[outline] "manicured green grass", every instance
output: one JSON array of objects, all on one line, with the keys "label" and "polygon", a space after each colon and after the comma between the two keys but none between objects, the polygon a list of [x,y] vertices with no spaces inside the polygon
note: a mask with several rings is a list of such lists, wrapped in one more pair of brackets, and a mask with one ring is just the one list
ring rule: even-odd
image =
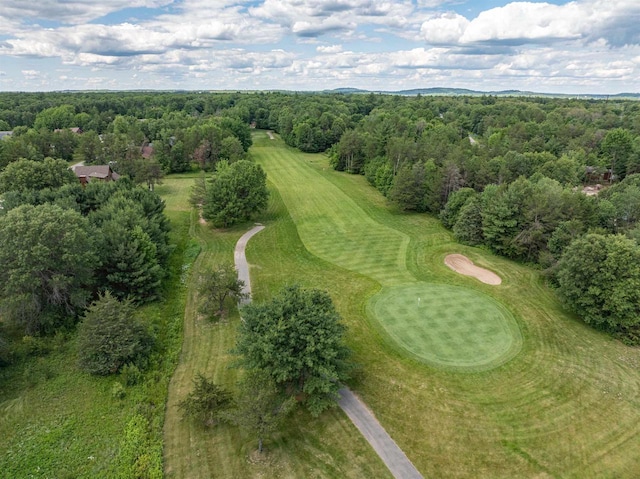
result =
[{"label": "manicured green grass", "polygon": [[305,246],[310,252],[327,261],[355,272],[363,274],[385,284],[391,284],[413,280],[406,267],[406,260],[409,237],[396,229],[390,228],[373,220],[357,203],[329,181],[317,175],[315,171],[297,159],[296,155],[293,151],[273,148],[264,150],[260,156],[261,162],[268,172],[270,180],[279,191],[296,226],[301,239]]},{"label": "manicured green grass", "polygon": [[[368,300],[382,289],[382,283],[344,265],[337,266],[307,249],[307,241],[282,206],[281,196],[275,191],[269,213],[263,218],[267,228],[250,241],[248,255],[253,264],[252,277],[256,299],[271,297],[283,284],[295,282],[328,290],[348,327],[347,340],[361,369],[352,385],[425,477],[481,478],[631,478],[640,477],[640,350],[626,346],[590,328],[565,311],[535,270],[493,255],[485,250],[458,245],[436,219],[427,215],[400,213],[387,206],[385,199],[361,177],[331,171],[325,156],[301,154],[257,131],[252,154],[267,170],[270,181],[281,189],[287,206],[285,187],[277,176],[298,161],[313,172],[298,186],[305,196],[313,196],[317,183],[327,181],[376,222],[409,238],[405,266],[416,281],[460,286],[489,296],[512,312],[521,332],[522,348],[512,359],[493,369],[467,372],[425,364],[391,343],[377,321],[366,314]],[[501,276],[504,282],[497,288],[455,273],[443,264],[444,257],[451,253],[464,253],[477,265],[491,269]],[[314,201],[310,199],[290,197],[289,201]],[[350,452],[352,444],[344,442],[343,449]],[[281,166],[271,169],[271,162]]]},{"label": "manicured green grass", "polygon": [[[327,178],[319,176],[311,161],[302,161],[295,151],[279,148],[263,148],[259,157],[271,180],[278,189],[297,227],[298,233],[308,251],[329,262],[373,279],[384,287],[373,307],[369,309],[370,317],[378,321],[380,327],[396,345],[406,349],[412,356],[435,365],[477,369],[493,367],[513,356],[521,344],[519,328],[507,309],[495,302],[463,288],[438,289],[419,282],[420,271],[411,272],[408,265],[411,237],[382,218],[378,219],[371,215],[356,201]],[[460,327],[454,328],[446,320],[454,311]],[[426,322],[424,315],[427,310],[432,313]],[[422,304],[417,304],[420,290]],[[432,245],[441,238],[435,237]],[[392,290],[385,289],[396,284]]]},{"label": "manicured green grass", "polygon": [[386,332],[397,342],[417,358],[435,366],[480,369],[494,367],[514,356],[520,350],[521,340],[517,324],[509,311],[487,295],[465,288],[447,285],[419,282],[385,288],[370,300],[368,312],[379,321]]},{"label": "manicured green grass", "polygon": [[[191,274],[187,279],[190,288],[184,313],[184,338],[181,359],[171,380],[164,427],[164,469],[167,478],[240,478],[263,477],[300,478],[304,477],[331,478],[391,477],[385,467],[348,419],[337,408],[315,419],[301,409],[289,419],[283,432],[265,441],[266,455],[256,455],[257,440],[234,426],[223,425],[212,429],[206,429],[197,424],[182,420],[178,404],[192,388],[192,379],[200,372],[212,378],[215,382],[233,390],[239,377],[240,370],[230,367],[234,358],[230,351],[233,347],[239,316],[234,308],[226,321],[215,324],[202,319],[197,315],[198,299]],[[250,228],[251,224],[240,225],[229,230],[215,230],[198,222],[197,214],[192,211],[190,234],[200,244],[201,252],[193,267],[192,275],[219,262],[233,260],[233,249],[238,238]],[[296,232],[282,204],[275,191],[268,212],[260,219],[268,228],[252,239],[248,247],[249,263],[255,263],[255,240],[264,235],[270,244],[276,236],[286,242]],[[188,214],[188,194],[194,178],[181,176],[167,178],[157,190],[165,200],[169,211],[177,216]],[[252,275],[255,296],[259,298],[274,283],[267,280],[253,281],[254,269]],[[263,272],[279,282],[284,281],[276,269],[263,268]],[[299,248],[301,253],[313,261],[318,261]]]}]

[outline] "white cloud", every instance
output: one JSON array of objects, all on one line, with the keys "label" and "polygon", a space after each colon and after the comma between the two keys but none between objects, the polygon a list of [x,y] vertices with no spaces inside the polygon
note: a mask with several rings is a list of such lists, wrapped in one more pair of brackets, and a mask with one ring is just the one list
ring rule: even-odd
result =
[{"label": "white cloud", "polygon": [[484,11],[470,21],[456,13],[447,13],[434,16],[424,21],[421,28],[421,33],[426,41],[433,44],[454,44],[467,45],[483,43],[502,43],[508,45],[521,45],[529,43],[546,43],[576,40],[594,41],[603,38],[611,45],[617,46],[640,43],[640,3],[636,0],[582,0],[560,5],[546,3],[514,2]]},{"label": "white cloud", "polygon": [[291,30],[297,35],[303,37],[316,37],[324,34],[331,33],[353,30],[355,29],[355,24],[341,22],[334,19],[328,19],[321,22],[298,21],[294,23]]},{"label": "white cloud", "polygon": [[427,43],[434,44],[453,44],[458,42],[469,25],[469,20],[458,14],[450,12],[434,16],[422,23],[421,29],[421,33]]},{"label": "white cloud", "polygon": [[[249,8],[250,14],[255,17],[264,19],[292,29],[293,33],[304,36],[317,36],[338,31],[346,31],[353,30],[360,25],[379,25],[391,28],[401,28],[406,25],[417,20],[412,18],[415,14],[415,7],[411,1],[404,0],[386,1],[360,0],[266,0],[260,5]],[[334,28],[320,28],[329,24]]]},{"label": "white cloud", "polygon": [[[0,62],[8,74],[0,79],[2,88],[14,88],[18,85],[37,89],[47,85],[68,88],[76,87],[153,88],[280,88],[321,89],[349,85],[363,88],[396,89],[439,85],[486,89],[513,88],[543,90],[582,88],[637,90],[640,55],[640,0],[576,0],[560,5],[530,1],[505,3],[471,18],[463,17],[465,1],[471,7],[471,0],[182,0],[146,16],[147,20],[113,24],[87,24],[87,19],[94,19],[125,7],[167,5],[169,0],[71,0],[67,2],[44,0],[36,4],[15,0],[0,0]],[[62,26],[39,27],[35,22],[48,19],[66,23]],[[62,65],[70,71],[48,75],[46,69]],[[457,13],[443,11],[455,6]]]},{"label": "white cloud", "polygon": [[40,0],[36,1],[16,0],[1,0],[0,5],[0,17],[15,18],[24,18],[34,20],[43,20],[58,21],[69,24],[78,24],[99,18],[110,13],[119,11],[125,8],[140,7],[154,8],[172,3],[172,0],[102,0],[98,1],[86,0],[68,0],[63,2],[56,0]]},{"label": "white cloud", "polygon": [[502,7],[496,8],[483,12],[467,26],[460,38],[460,43],[470,43],[496,40],[510,42],[522,43],[528,41],[559,39],[575,39],[580,37],[588,26],[593,23],[589,10],[575,2],[560,6],[544,3],[515,2]]},{"label": "white cloud", "polygon": [[41,71],[35,70],[22,70],[21,73],[26,80],[32,80],[39,79],[43,76]]},{"label": "white cloud", "polygon": [[342,45],[330,45],[326,46],[319,46],[315,49],[320,53],[331,54],[342,52],[343,48]]}]

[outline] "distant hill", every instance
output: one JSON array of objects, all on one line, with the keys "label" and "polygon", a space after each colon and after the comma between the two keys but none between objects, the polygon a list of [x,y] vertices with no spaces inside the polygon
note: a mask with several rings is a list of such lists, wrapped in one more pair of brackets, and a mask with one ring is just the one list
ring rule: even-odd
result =
[{"label": "distant hill", "polygon": [[458,88],[435,87],[431,88],[422,88],[394,91],[372,90],[346,87],[323,91],[326,93],[359,94],[369,94],[367,93],[413,96],[422,95],[426,96],[431,95],[456,96],[482,96],[486,95],[499,96],[524,96],[543,97],[601,99],[635,99],[640,100],[640,93],[621,93],[612,95],[600,94],[572,94],[550,93],[543,93],[528,91],[513,90],[491,91],[483,91]]}]

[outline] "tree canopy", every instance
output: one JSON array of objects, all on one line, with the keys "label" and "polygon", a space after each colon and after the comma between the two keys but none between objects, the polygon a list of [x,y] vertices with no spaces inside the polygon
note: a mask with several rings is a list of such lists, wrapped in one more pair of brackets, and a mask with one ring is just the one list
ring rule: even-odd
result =
[{"label": "tree canopy", "polygon": [[244,297],[243,292],[244,282],[238,279],[238,273],[232,263],[223,263],[213,266],[212,268],[205,271],[200,275],[198,291],[202,299],[200,308],[200,312],[208,317],[221,317],[224,312],[225,300],[230,297],[239,300]]},{"label": "tree canopy", "polygon": [[51,331],[62,323],[80,313],[87,304],[93,279],[93,267],[96,261],[94,241],[89,233],[88,221],[77,212],[49,204],[39,206],[25,205],[13,209],[0,219],[0,292],[0,305],[5,316],[24,326],[29,333]]},{"label": "tree canopy", "polygon": [[640,248],[636,242],[621,235],[589,234],[576,240],[567,248],[558,265],[557,279],[559,284],[558,291],[568,306],[576,312],[587,323],[602,329],[624,334],[637,340],[640,332]]},{"label": "tree canopy", "polygon": [[206,190],[203,208],[203,217],[208,220],[216,227],[227,227],[238,222],[247,220],[267,206],[268,194],[266,186],[266,175],[260,166],[248,160],[240,160],[230,164],[224,160],[217,164],[216,170]]},{"label": "tree canopy", "polygon": [[104,295],[100,296],[98,300],[91,304],[78,328],[79,358],[79,364],[82,369],[92,374],[105,375],[117,373],[125,364],[130,363],[141,366],[149,353],[152,345],[152,338],[144,326],[134,315],[134,307],[131,301],[126,300],[121,302],[107,291]]},{"label": "tree canopy", "polygon": [[235,351],[240,357],[240,364],[249,370],[260,370],[269,375],[280,390],[299,398],[313,415],[317,415],[335,403],[341,383],[346,377],[349,367],[348,361],[350,353],[344,342],[345,327],[328,294],[316,289],[304,289],[299,286],[287,286],[270,301],[261,304],[253,303],[244,306],[241,312],[243,319],[240,325]]},{"label": "tree canopy", "polygon": [[77,184],[78,180],[65,161],[47,158],[43,161],[35,161],[23,159],[10,163],[0,174],[0,193],[4,193],[12,191],[39,190],[47,188],[58,188],[66,184]]}]

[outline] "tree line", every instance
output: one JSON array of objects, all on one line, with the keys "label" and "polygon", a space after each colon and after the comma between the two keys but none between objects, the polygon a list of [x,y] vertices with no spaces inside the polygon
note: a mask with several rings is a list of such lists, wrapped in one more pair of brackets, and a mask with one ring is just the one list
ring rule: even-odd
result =
[{"label": "tree line", "polygon": [[[200,168],[226,180],[219,196],[226,198],[231,190],[229,179],[238,176],[225,166],[244,160],[251,142],[250,126],[274,130],[291,146],[310,152],[327,152],[334,169],[362,175],[399,209],[440,215],[443,222],[461,242],[487,247],[506,257],[539,265],[569,303],[561,288],[562,257],[574,241],[593,236],[623,235],[631,241],[637,241],[638,175],[640,171],[640,104],[636,101],[573,99],[472,97],[402,96],[367,94],[315,94],[276,92],[246,93],[142,92],[116,93],[102,92],[69,94],[0,94],[0,129],[14,129],[13,137],[0,143],[0,168],[23,158],[41,162],[48,156],[85,159],[89,162],[110,162],[136,181],[151,184],[162,174]],[[206,217],[223,226],[233,221],[216,215],[226,204],[209,191],[211,208],[201,196]],[[150,142],[155,148],[154,163],[142,160],[142,147]],[[588,197],[579,192],[585,184],[602,189],[596,197]],[[65,129],[73,126],[85,129],[84,135],[74,135]],[[577,313],[585,318],[584,310],[576,306]],[[234,215],[246,219],[247,212]],[[241,207],[231,204],[230,212]]]}]

